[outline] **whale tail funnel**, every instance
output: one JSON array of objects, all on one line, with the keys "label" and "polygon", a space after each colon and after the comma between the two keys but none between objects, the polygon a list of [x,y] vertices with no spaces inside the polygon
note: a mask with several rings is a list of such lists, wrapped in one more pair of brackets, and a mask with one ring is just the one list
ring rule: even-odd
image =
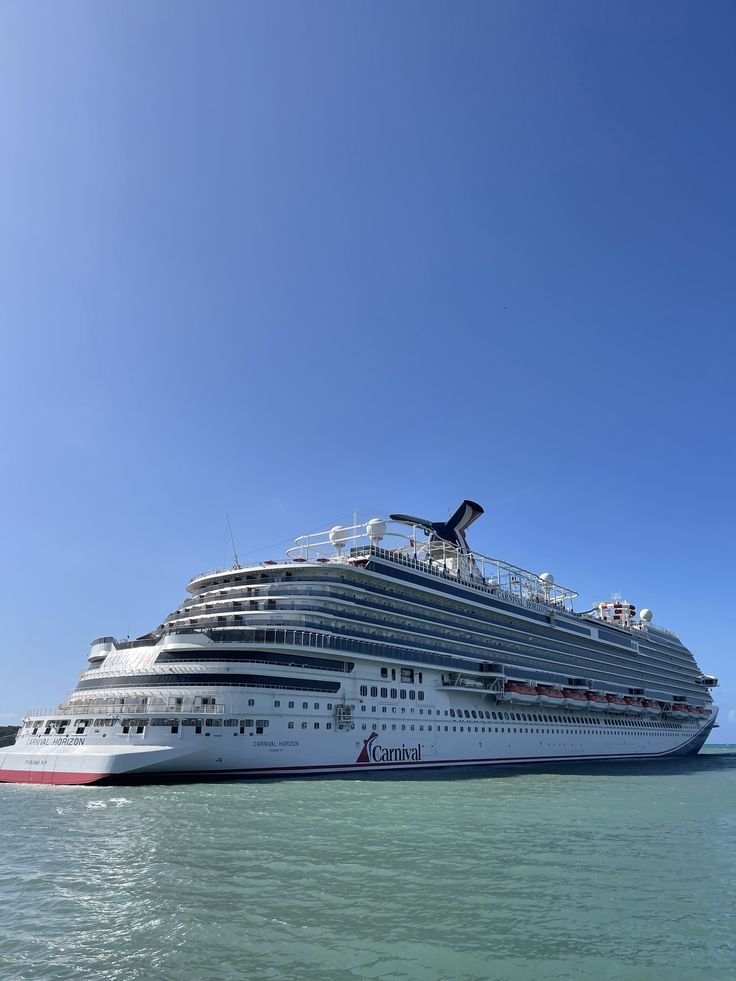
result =
[{"label": "whale tail funnel", "polygon": [[470,551],[465,534],[468,527],[484,513],[484,509],[477,503],[466,499],[446,522],[432,522],[426,519],[404,514],[390,514],[391,520],[400,521],[420,527],[432,538],[438,539],[453,545],[465,553]]}]

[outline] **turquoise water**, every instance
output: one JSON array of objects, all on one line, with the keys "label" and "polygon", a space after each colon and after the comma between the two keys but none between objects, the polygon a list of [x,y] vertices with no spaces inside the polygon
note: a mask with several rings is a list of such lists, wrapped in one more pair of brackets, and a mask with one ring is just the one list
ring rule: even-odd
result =
[{"label": "turquoise water", "polygon": [[665,763],[537,773],[442,773],[404,779],[346,779],[96,788],[0,786],[0,979],[11,979],[156,979],[248,980],[449,979],[456,981],[571,978],[690,981],[736,978],[736,747],[713,747],[695,758]]}]

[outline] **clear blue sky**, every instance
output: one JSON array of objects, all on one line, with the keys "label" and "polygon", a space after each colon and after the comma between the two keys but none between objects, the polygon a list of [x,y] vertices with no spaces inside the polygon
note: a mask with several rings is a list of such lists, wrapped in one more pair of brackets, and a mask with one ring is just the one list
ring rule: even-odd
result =
[{"label": "clear blue sky", "polygon": [[229,511],[242,558],[275,557],[286,539],[348,517],[399,510],[442,517],[466,495],[484,504],[488,514],[472,529],[475,548],[556,576],[582,593],[580,609],[618,590],[693,647],[703,668],[722,677],[720,741],[736,741],[734,450],[736,166],[736,9],[731,2],[382,2],[5,2],[0,5],[0,226],[2,613],[0,718],[11,722],[28,706],[52,704],[72,686],[95,635],[143,633],[177,605],[189,576],[226,561],[225,515]]}]

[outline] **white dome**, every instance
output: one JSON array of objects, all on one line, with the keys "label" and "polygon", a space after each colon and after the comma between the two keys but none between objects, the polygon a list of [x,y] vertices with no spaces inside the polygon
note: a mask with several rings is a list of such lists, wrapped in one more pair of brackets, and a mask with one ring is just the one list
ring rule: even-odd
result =
[{"label": "white dome", "polygon": [[640,610],[639,616],[641,621],[650,622],[653,618],[653,611],[647,608],[644,608]]},{"label": "white dome", "polygon": [[350,535],[350,530],[342,526],[334,526],[330,531],[329,536],[330,542],[336,547],[342,547]]},{"label": "white dome", "polygon": [[555,581],[552,574],[548,572],[540,574],[539,578],[542,583],[548,586],[553,586]]},{"label": "white dome", "polygon": [[378,542],[386,535],[386,523],[382,520],[378,518],[373,518],[368,521],[366,528],[367,533],[372,540]]}]

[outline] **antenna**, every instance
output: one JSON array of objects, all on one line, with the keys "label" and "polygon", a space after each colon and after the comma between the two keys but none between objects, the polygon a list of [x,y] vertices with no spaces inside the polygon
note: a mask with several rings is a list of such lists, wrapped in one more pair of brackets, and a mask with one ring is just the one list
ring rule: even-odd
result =
[{"label": "antenna", "polygon": [[240,568],[240,565],[236,549],[229,516],[227,513],[226,516],[227,528],[232,546],[235,563],[234,566],[236,568]]}]

